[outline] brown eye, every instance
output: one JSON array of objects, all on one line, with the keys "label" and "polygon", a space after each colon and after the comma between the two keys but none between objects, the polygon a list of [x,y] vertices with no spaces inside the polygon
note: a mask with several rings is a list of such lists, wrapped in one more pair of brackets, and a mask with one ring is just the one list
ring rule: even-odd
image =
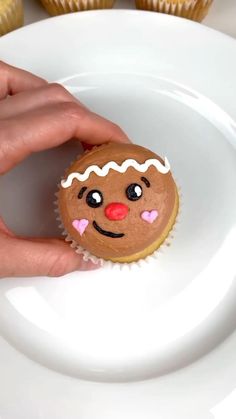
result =
[{"label": "brown eye", "polygon": [[98,190],[91,190],[87,195],[86,200],[87,204],[91,207],[93,208],[97,208],[101,206],[103,203],[103,197],[102,193]]},{"label": "brown eye", "polygon": [[132,201],[136,201],[139,200],[142,196],[143,192],[142,188],[139,184],[133,183],[128,186],[126,190],[126,195],[128,199]]}]

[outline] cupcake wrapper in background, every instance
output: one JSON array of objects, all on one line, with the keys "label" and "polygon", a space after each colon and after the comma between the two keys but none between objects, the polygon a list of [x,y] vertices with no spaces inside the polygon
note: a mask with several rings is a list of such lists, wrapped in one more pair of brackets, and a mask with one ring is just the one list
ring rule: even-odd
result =
[{"label": "cupcake wrapper in background", "polygon": [[136,7],[139,9],[154,11],[162,13],[169,14],[189,19],[200,22],[204,19],[207,14],[210,7],[213,1],[214,0],[136,0]]},{"label": "cupcake wrapper in background", "polygon": [[43,5],[50,15],[54,15],[52,16],[73,12],[89,10],[98,9],[112,8],[115,0],[41,0],[42,5]]},{"label": "cupcake wrapper in background", "polygon": [[22,0],[0,0],[0,36],[1,36],[13,30],[22,26],[23,24],[23,7]]}]

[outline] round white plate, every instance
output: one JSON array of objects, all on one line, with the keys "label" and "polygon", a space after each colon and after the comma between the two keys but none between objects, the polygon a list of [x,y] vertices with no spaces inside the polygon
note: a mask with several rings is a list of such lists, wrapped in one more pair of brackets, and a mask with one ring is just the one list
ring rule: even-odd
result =
[{"label": "round white plate", "polygon": [[[235,417],[236,366],[234,352],[236,317],[235,299],[236,295],[236,106],[232,94],[236,87],[236,41],[192,22],[158,14],[133,11],[102,11],[70,15],[44,21],[17,31],[0,40],[0,58],[34,72],[51,81],[59,81],[88,106],[122,126],[134,141],[168,157],[181,192],[181,209],[176,227],[171,237],[158,253],[157,258],[133,267],[115,268],[108,266],[96,272],[77,272],[60,279],[37,278],[0,280],[0,385],[0,419],[39,418],[130,418],[199,419]],[[78,145],[72,144],[57,149],[34,155],[0,180],[1,199],[0,211],[10,227],[19,233],[34,235],[59,234],[53,210],[54,192],[63,170],[78,153]]]}]

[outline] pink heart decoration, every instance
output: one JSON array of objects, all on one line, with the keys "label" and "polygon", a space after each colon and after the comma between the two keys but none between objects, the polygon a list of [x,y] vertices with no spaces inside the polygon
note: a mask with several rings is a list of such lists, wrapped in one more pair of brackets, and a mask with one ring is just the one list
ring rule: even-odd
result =
[{"label": "pink heart decoration", "polygon": [[90,222],[86,219],[81,219],[79,220],[74,220],[72,223],[73,227],[79,232],[80,236],[82,236],[87,227],[89,223]]},{"label": "pink heart decoration", "polygon": [[145,211],[141,213],[141,218],[145,221],[151,224],[152,223],[155,221],[158,216],[158,211],[156,210],[150,210],[152,211],[145,210]]}]

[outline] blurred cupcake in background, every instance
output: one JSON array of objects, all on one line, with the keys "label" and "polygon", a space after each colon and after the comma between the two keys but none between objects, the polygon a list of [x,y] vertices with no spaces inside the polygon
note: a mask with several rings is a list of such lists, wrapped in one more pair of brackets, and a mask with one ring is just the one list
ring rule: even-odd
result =
[{"label": "blurred cupcake in background", "polygon": [[23,7],[22,0],[0,0],[0,36],[1,36],[23,25]]},{"label": "blurred cupcake in background", "polygon": [[112,8],[115,1],[116,0],[40,0],[45,9],[47,10],[49,14],[53,16],[67,13],[81,11],[97,9],[101,9]]},{"label": "blurred cupcake in background", "polygon": [[207,14],[210,7],[213,1],[214,0],[136,0],[136,8],[140,9],[159,12],[173,15],[189,19],[200,22],[204,19]]}]

